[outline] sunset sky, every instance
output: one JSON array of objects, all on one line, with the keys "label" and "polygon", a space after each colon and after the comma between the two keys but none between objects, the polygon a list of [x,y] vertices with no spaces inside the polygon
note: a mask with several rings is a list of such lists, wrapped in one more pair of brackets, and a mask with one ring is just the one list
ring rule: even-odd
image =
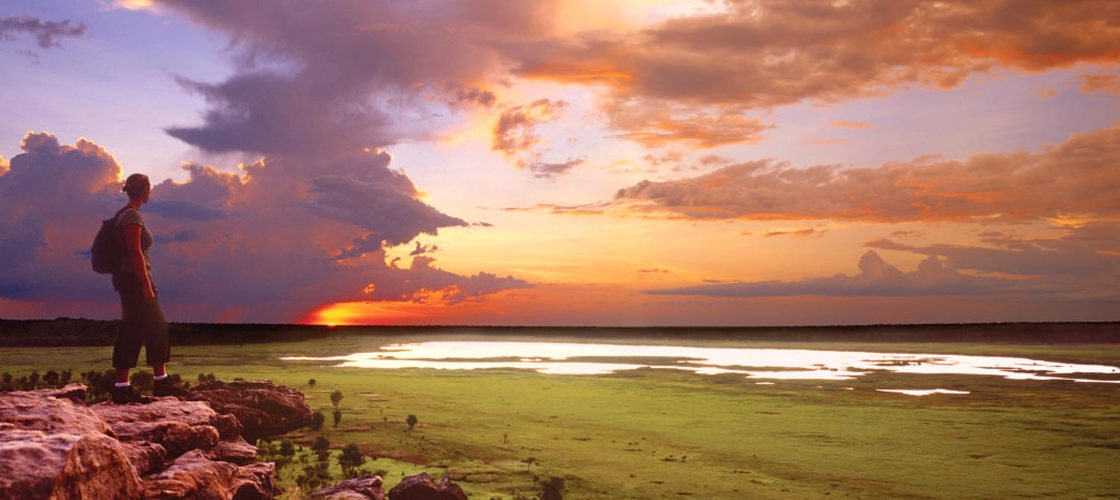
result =
[{"label": "sunset sky", "polygon": [[129,173],[146,172],[156,185],[143,215],[156,237],[151,262],[162,305],[171,321],[522,325],[795,325],[995,321],[1120,320],[1120,3],[1113,0],[830,0],[536,0],[289,0],[7,0],[0,10],[0,318],[117,317],[120,309],[108,279],[89,268],[88,249],[100,222],[125,203],[119,184]]}]

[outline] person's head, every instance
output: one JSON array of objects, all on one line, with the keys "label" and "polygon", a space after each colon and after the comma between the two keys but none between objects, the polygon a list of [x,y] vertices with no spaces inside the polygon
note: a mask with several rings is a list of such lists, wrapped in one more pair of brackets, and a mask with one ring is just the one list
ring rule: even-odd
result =
[{"label": "person's head", "polygon": [[128,194],[130,200],[139,200],[146,201],[151,192],[151,186],[149,178],[143,174],[137,173],[129,176],[122,187],[122,191]]}]

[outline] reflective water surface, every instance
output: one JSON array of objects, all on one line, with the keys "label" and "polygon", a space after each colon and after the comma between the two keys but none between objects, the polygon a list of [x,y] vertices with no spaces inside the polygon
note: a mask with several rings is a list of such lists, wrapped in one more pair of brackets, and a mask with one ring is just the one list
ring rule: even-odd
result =
[{"label": "reflective water surface", "polygon": [[[1065,380],[1090,383],[1120,383],[1120,367],[1053,362],[1022,358],[933,354],[875,353],[871,352],[717,347],[695,347],[664,345],[627,345],[600,343],[445,341],[385,345],[378,351],[330,357],[286,357],[281,359],[338,362],[337,366],[387,369],[420,368],[463,370],[506,368],[525,369],[550,374],[577,375],[603,374],[642,368],[672,369],[690,371],[701,375],[736,374],[759,380],[850,380],[872,371],[923,374],[960,374],[996,376],[1012,379],[1037,380]],[[891,391],[911,395],[962,393],[942,389]]]}]

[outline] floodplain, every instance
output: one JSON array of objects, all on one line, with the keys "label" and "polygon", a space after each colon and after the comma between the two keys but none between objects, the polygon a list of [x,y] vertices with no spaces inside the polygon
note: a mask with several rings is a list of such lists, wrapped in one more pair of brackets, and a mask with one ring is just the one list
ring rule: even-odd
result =
[{"label": "floodplain", "polygon": [[[302,390],[312,408],[329,415],[335,408],[329,395],[339,391],[340,422],[327,422],[320,431],[304,429],[282,437],[305,447],[321,435],[337,450],[353,442],[370,458],[362,467],[384,474],[388,490],[404,475],[420,471],[449,476],[473,498],[534,498],[546,478],[562,478],[567,499],[736,498],[1111,498],[1120,497],[1120,383],[1120,376],[1106,369],[1120,367],[1118,344],[1043,344],[823,342],[657,339],[655,345],[691,349],[785,349],[875,353],[1017,357],[1055,364],[1081,364],[1107,368],[1062,375],[1082,381],[980,374],[932,373],[862,367],[854,378],[765,377],[758,366],[736,366],[725,372],[676,369],[641,352],[642,338],[499,336],[440,332],[432,335],[330,336],[313,340],[269,343],[175,346],[170,369],[190,381],[201,372],[225,379],[267,379]],[[344,365],[340,358],[374,352],[403,354],[400,346],[437,342],[490,342],[608,343],[634,355],[611,352],[608,360],[628,368],[590,374],[543,373],[527,367],[421,367],[375,368]],[[92,370],[108,368],[112,348],[100,347],[0,347],[0,370],[17,375],[52,369]],[[281,474],[286,498],[302,498],[290,471]],[[486,361],[544,361],[539,354],[525,358],[508,353]],[[608,361],[592,357],[572,358],[571,362]],[[790,369],[762,367],[778,375]],[[413,428],[406,423],[410,414],[419,420]]]}]

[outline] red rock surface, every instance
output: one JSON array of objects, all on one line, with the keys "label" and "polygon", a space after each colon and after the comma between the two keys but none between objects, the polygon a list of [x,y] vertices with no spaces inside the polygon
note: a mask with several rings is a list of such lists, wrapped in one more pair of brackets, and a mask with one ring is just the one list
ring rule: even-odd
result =
[{"label": "red rock surface", "polygon": [[444,476],[438,484],[426,472],[414,475],[407,476],[389,491],[388,496],[390,500],[469,500],[461,488],[451,482],[450,478]]},{"label": "red rock surface", "polygon": [[[68,499],[172,499],[177,498],[235,500],[270,499],[278,493],[274,485],[275,465],[256,462],[256,448],[241,437],[243,426],[236,415],[240,412],[251,419],[253,432],[263,435],[291,431],[310,419],[310,411],[299,392],[269,383],[232,383],[205,392],[222,404],[217,412],[208,401],[183,401],[173,397],[158,398],[149,404],[114,405],[107,403],[85,406],[85,387],[75,383],[62,389],[0,393],[0,500]],[[239,403],[233,402],[240,390],[246,391]],[[281,414],[270,420],[267,411],[276,410]]]},{"label": "red rock surface", "polygon": [[220,413],[235,415],[243,427],[242,435],[248,442],[255,442],[258,438],[273,435],[280,435],[311,424],[312,414],[311,409],[304,400],[303,394],[293,389],[277,385],[269,381],[235,381],[231,382],[217,381],[204,383],[192,388],[188,399],[208,402],[213,409]]},{"label": "red rock surface", "polygon": [[383,481],[380,475],[362,478],[350,479],[336,485],[318,490],[312,493],[310,497],[313,500],[385,500],[385,494],[382,488]]}]

